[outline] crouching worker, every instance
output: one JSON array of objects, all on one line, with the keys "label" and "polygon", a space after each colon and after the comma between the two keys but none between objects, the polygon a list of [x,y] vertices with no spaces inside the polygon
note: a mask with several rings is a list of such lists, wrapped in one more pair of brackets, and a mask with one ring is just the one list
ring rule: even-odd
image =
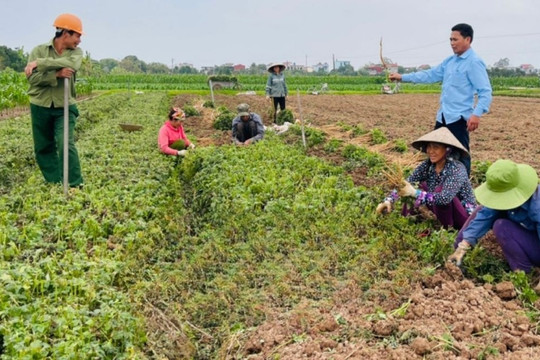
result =
[{"label": "crouching worker", "polygon": [[[517,164],[509,160],[498,160],[491,165],[486,173],[486,181],[475,189],[475,195],[481,205],[473,213],[457,236],[454,245],[455,251],[448,260],[460,265],[466,252],[477,244],[478,240],[491,229],[502,249],[505,258],[513,271],[522,270],[527,273],[534,267],[540,267],[540,189],[538,176],[534,168],[525,164]],[[538,292],[540,288],[540,283],[534,288]]]},{"label": "crouching worker", "polygon": [[264,127],[261,118],[258,114],[250,112],[248,104],[242,103],[237,106],[238,115],[232,120],[232,136],[234,144],[242,146],[246,146],[254,143],[262,139],[264,135]]},{"label": "crouching worker", "polygon": [[[463,146],[446,127],[441,127],[421,137],[412,143],[413,147],[427,154],[428,158],[419,165],[408,178],[401,189],[393,191],[376,209],[377,214],[390,212],[397,199],[401,196],[414,198],[414,208],[410,210],[404,204],[402,215],[413,214],[419,206],[424,205],[433,212],[444,228],[452,227],[458,230],[462,228],[469,216],[476,207],[476,202],[468,175],[464,165],[456,159],[460,156],[468,156],[468,152]],[[419,183],[419,188],[412,187],[411,183]]]},{"label": "crouching worker", "polygon": [[184,132],[183,123],[185,119],[185,114],[180,108],[173,108],[169,110],[168,119],[160,129],[158,137],[158,144],[160,152],[167,155],[178,156],[185,156],[187,152],[187,149],[192,149],[196,146],[188,140]]}]

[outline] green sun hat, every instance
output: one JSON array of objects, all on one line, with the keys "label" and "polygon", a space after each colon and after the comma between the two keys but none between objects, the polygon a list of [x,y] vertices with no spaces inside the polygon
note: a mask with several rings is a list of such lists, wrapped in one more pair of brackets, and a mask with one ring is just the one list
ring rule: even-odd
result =
[{"label": "green sun hat", "polygon": [[529,199],[537,189],[539,183],[539,179],[535,169],[528,165],[524,164],[517,164],[509,160],[501,159],[491,165],[486,173],[486,181],[475,189],[475,195],[479,203],[488,208],[496,210],[507,210],[519,207]]}]

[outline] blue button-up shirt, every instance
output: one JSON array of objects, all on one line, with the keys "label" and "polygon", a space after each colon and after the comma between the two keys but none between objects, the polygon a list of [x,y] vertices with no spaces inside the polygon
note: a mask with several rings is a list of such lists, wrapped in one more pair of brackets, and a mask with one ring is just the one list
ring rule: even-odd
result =
[{"label": "blue button-up shirt", "polygon": [[472,245],[476,245],[479,239],[483,236],[492,228],[495,221],[500,218],[506,218],[520,225],[524,228],[531,231],[536,231],[540,242],[540,185],[533,195],[523,204],[518,208],[507,210],[496,210],[484,207],[477,212],[476,216],[463,231],[463,238]]},{"label": "blue button-up shirt", "polygon": [[[442,123],[442,119],[443,113],[446,124],[458,121],[462,117],[467,121],[472,114],[480,116],[488,112],[492,99],[492,90],[485,64],[481,58],[476,54],[472,48],[470,48],[460,56],[455,54],[449,57],[437,66],[428,70],[409,74],[402,75],[402,82],[429,83],[442,82],[442,91],[440,99],[440,105],[437,115],[437,121]],[[477,94],[478,100],[476,106],[474,105],[475,99],[475,94]]]}]

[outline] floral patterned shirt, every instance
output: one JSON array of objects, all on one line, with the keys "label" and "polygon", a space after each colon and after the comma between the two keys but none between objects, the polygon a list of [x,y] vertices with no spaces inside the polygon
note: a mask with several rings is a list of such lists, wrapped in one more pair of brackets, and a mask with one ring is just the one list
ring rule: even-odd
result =
[{"label": "floral patterned shirt", "polygon": [[453,160],[447,160],[443,169],[438,175],[435,170],[435,165],[431,163],[428,158],[415,169],[408,179],[409,183],[425,183],[424,194],[419,194],[419,198],[424,198],[423,202],[429,205],[447,205],[451,203],[453,199],[456,195],[470,215],[476,206],[476,201],[471,184],[466,171],[465,167],[461,162]]}]

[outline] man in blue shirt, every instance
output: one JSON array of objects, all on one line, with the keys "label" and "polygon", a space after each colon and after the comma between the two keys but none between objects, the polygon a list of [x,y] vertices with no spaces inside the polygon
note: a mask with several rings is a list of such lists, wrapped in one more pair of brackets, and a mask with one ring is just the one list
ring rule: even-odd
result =
[{"label": "man in blue shirt", "polygon": [[[440,106],[436,116],[436,122],[435,129],[446,126],[470,153],[469,140],[469,133],[477,129],[482,115],[488,112],[492,99],[492,90],[485,64],[471,47],[473,36],[473,30],[470,25],[461,23],[454,26],[451,30],[450,42],[454,55],[450,56],[437,66],[428,70],[403,75],[396,73],[389,74],[390,80],[420,83],[429,83],[442,82],[442,90],[440,100]],[[461,159],[470,175],[471,161],[470,157]],[[477,101],[475,106],[475,95],[477,95]]]}]

